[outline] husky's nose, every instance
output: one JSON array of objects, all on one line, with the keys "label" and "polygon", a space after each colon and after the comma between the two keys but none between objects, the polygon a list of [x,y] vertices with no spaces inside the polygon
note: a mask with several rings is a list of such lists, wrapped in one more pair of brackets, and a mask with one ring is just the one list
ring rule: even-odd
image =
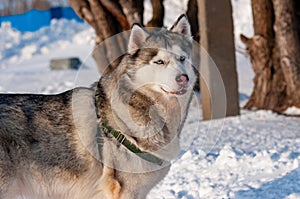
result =
[{"label": "husky's nose", "polygon": [[187,85],[187,84],[189,80],[188,75],[186,74],[181,74],[177,76],[176,77],[175,79],[178,85],[183,86]]}]

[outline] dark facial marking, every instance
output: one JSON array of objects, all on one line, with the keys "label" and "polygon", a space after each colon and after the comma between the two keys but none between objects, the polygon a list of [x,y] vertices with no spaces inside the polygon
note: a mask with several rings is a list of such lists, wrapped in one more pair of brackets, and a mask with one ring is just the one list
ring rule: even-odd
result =
[{"label": "dark facial marking", "polygon": [[129,56],[129,57],[131,64],[138,65],[143,64],[147,64],[157,55],[158,51],[158,49],[150,48],[141,48],[143,49],[138,49],[135,53]]}]

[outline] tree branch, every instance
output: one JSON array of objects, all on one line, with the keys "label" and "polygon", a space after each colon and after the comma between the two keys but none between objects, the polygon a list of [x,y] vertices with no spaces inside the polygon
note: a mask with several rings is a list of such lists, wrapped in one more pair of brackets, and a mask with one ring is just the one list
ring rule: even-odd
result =
[{"label": "tree branch", "polygon": [[124,31],[130,29],[130,25],[127,20],[126,16],[124,15],[123,11],[120,7],[115,1],[105,0],[100,0],[100,1],[105,8],[115,17],[122,27]]},{"label": "tree branch", "polygon": [[70,5],[79,17],[84,20],[94,28],[95,28],[95,24],[94,17],[91,11],[89,4],[89,2],[85,0],[68,0],[68,1]]},{"label": "tree branch", "polygon": [[163,26],[164,14],[164,9],[163,0],[151,0],[152,7],[153,12],[152,19],[148,22],[146,26],[149,27],[161,27]]},{"label": "tree branch", "polygon": [[119,2],[122,8],[123,12],[125,15],[127,19],[129,24],[131,25],[135,23],[143,24],[143,0],[119,0]]}]

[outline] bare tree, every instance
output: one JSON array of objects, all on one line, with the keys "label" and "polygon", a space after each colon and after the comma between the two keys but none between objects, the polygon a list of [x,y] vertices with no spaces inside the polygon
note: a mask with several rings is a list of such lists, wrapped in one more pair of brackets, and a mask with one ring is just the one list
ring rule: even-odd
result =
[{"label": "bare tree", "polygon": [[35,8],[34,9],[42,10],[46,10],[51,8],[51,3],[49,1],[45,0],[33,0],[31,6],[30,10],[31,9]]},{"label": "bare tree", "polygon": [[[68,0],[71,6],[79,16],[91,25],[95,29],[97,37],[96,40],[96,45],[99,44],[107,38],[129,29],[135,22],[148,27],[163,27],[164,13],[165,13],[164,4],[164,0],[151,0],[152,8],[153,8],[152,19],[147,24],[143,24],[143,13],[144,9],[143,4],[143,0]],[[114,59],[120,54],[120,51],[124,52],[124,48],[126,48],[126,38],[119,38],[112,44],[107,44],[107,47],[94,49],[93,56],[98,66],[100,73],[103,73],[106,66],[114,67],[119,61]],[[197,0],[189,0],[189,7],[187,14],[192,26],[192,33],[197,42],[199,40],[199,30],[197,14],[198,13]]]},{"label": "bare tree", "polygon": [[[68,0],[71,6],[77,14],[94,28],[97,36],[96,41],[96,45],[99,44],[107,38],[111,37],[123,31],[128,30],[135,23],[143,24],[143,13],[144,9],[142,0]],[[107,66],[114,67],[118,62],[118,56],[126,49],[126,38],[118,37],[118,38],[109,40],[105,45],[104,48],[94,48],[93,56],[98,66],[99,72],[103,73]],[[164,14],[163,0],[152,0],[153,8],[153,16],[151,20],[146,26],[162,26]]]},{"label": "bare tree", "polygon": [[287,107],[292,106],[300,107],[300,60],[299,32],[299,15],[297,18],[297,13],[300,11],[299,6],[296,0],[288,0],[284,1],[278,0],[252,0],[252,8],[254,24],[254,35],[251,39],[241,34],[241,39],[246,45],[251,58],[252,66],[255,73],[254,82],[254,89],[249,101],[248,102],[245,107],[249,109],[267,109],[282,113]]},{"label": "bare tree", "polygon": [[146,26],[151,27],[161,27],[163,26],[164,14],[165,11],[164,10],[163,0],[151,0],[152,7],[153,13],[153,15],[152,19],[148,22]]},{"label": "bare tree", "polygon": [[68,5],[67,0],[21,0],[1,0],[2,7],[0,11],[0,16],[12,15],[17,14],[21,14],[27,12],[27,11],[32,9],[45,10],[49,9],[53,6],[66,6]]},{"label": "bare tree", "polygon": [[[133,23],[138,23],[143,25],[143,0],[69,0],[70,4],[78,15],[92,26],[95,30],[97,37],[96,44],[101,44],[101,48],[95,48],[93,55],[98,67],[100,73],[104,74],[105,70],[109,70],[115,67],[119,61],[118,56],[123,54],[119,52],[126,52],[126,38],[118,37],[118,38],[106,40],[106,39],[115,35],[122,31],[129,29]],[[218,64],[223,66],[222,78],[228,77],[226,78],[231,81],[226,81],[226,90],[228,93],[228,107],[226,115],[234,115],[239,114],[237,91],[237,87],[233,46],[233,42],[227,39],[227,45],[233,48],[226,47],[226,53],[231,55],[225,60],[231,60],[229,64]],[[198,42],[200,38],[199,29],[200,24],[198,20],[198,0],[189,0],[188,5],[187,15],[191,24],[193,37]],[[151,0],[153,10],[152,19],[144,26],[153,26],[158,27],[163,26],[164,12],[164,4],[163,0]],[[226,4],[220,4],[219,9],[223,9],[222,5],[227,5],[228,11],[229,20],[228,24],[232,25],[230,1],[226,0]],[[195,66],[199,66],[199,50],[196,45],[194,55],[195,59],[193,61]],[[228,31],[228,36],[232,35],[232,30],[227,27],[222,29],[224,34]],[[214,4],[211,3],[206,7],[208,12]],[[211,46],[212,41],[210,40],[206,42]],[[220,56],[216,55],[216,59],[220,60]],[[206,97],[210,98],[211,97],[208,93]],[[206,119],[211,118],[209,115]],[[230,74],[225,75],[226,72]],[[221,40],[225,41],[226,39]]]},{"label": "bare tree", "polygon": [[[203,118],[207,120],[229,116],[239,115],[240,111],[239,106],[238,87],[236,66],[233,30],[232,8],[230,0],[224,0],[220,1],[216,0],[198,0],[199,10],[200,38],[202,47],[206,50],[210,57],[204,55],[200,60],[200,75],[201,101],[203,109]],[[214,64],[210,61],[210,58],[213,60]]]},{"label": "bare tree", "polygon": [[199,23],[198,18],[198,14],[199,10],[198,8],[198,4],[197,0],[189,0],[188,3],[186,14],[188,18],[191,25],[191,28],[193,39],[198,42],[200,41]]}]

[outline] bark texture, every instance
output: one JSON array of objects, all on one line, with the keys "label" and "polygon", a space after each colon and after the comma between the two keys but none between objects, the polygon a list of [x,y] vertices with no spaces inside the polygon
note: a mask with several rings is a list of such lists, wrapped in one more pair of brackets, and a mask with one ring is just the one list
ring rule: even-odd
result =
[{"label": "bark texture", "polygon": [[199,24],[198,17],[198,12],[199,12],[197,0],[189,0],[187,9],[186,14],[191,25],[191,30],[193,38],[195,41],[199,42],[200,40]]},{"label": "bark texture", "polygon": [[[13,0],[1,0],[0,15],[1,16],[11,15],[20,14],[24,13],[32,9],[43,10],[47,10],[51,8],[51,1],[45,0],[29,0],[23,1],[17,0],[19,1]],[[62,2],[55,2],[60,6],[64,6],[64,3]]]},{"label": "bark texture", "polygon": [[251,39],[241,34],[241,39],[245,44],[251,59],[253,69],[255,74],[254,81],[254,90],[248,102],[244,107],[248,109],[266,109],[278,112],[283,112],[287,107],[292,106],[300,107],[299,66],[299,44],[297,18],[293,0],[282,1],[280,0],[252,0],[252,7],[254,26],[254,35]]},{"label": "bark texture", "polygon": [[[96,37],[96,47],[93,52],[93,56],[97,64],[100,73],[105,73],[105,71],[114,68],[119,62],[119,57],[126,51],[128,38],[121,35],[114,36],[123,31],[129,30],[134,23],[138,23],[143,25],[143,14],[144,8],[143,6],[144,0],[68,0],[71,6],[77,14],[80,17],[92,26],[96,33],[97,37]],[[164,10],[163,0],[151,0],[153,11],[153,16],[146,26],[150,27],[159,27],[163,26]],[[105,40],[113,36],[115,37],[113,39]],[[99,47],[98,44],[102,44]]]},{"label": "bark texture", "polygon": [[199,46],[200,38],[200,31],[198,17],[199,12],[197,0],[189,0],[188,2],[186,14],[190,23],[191,27],[192,37],[193,35],[193,40],[195,41],[195,45],[193,47],[193,64],[195,68],[198,75],[197,74],[198,77],[196,83],[194,87],[194,90],[199,91],[200,89],[199,73],[197,72],[201,69],[199,69],[200,61],[200,44]]},{"label": "bark texture", "polygon": [[164,15],[165,11],[164,9],[163,0],[151,0],[152,8],[153,12],[152,15],[152,19],[148,22],[146,26],[149,27],[162,27],[163,25]]},{"label": "bark texture", "polygon": [[[120,35],[113,39],[105,40],[123,31],[129,30],[133,23],[138,23],[142,24],[143,20],[143,1],[139,0],[68,0],[71,6],[77,14],[80,17],[92,26],[95,31],[97,36],[96,39],[96,47],[93,52],[93,56],[97,64],[99,72],[103,74],[107,70],[114,67],[118,64],[118,58],[126,49],[126,41],[127,39]],[[101,43],[101,46],[97,46],[97,45]]]},{"label": "bark texture", "polygon": [[286,82],[287,88],[286,93],[287,91],[288,100],[287,102],[289,106],[294,105],[298,105],[300,108],[300,56],[299,35],[297,25],[296,13],[298,12],[294,4],[297,0],[286,0],[284,5],[281,0],[273,0],[275,19],[274,27],[276,40],[278,44],[279,48],[280,62],[281,68],[283,72],[284,78]]},{"label": "bark texture", "polygon": [[199,11],[198,18],[200,25],[200,38],[202,47],[207,52],[209,56],[206,56],[203,52],[200,62],[200,75],[201,101],[203,109],[203,119],[207,120],[212,119],[220,118],[228,116],[234,116],[239,114],[239,104],[237,75],[236,68],[235,53],[233,30],[233,25],[231,1],[227,0],[218,1],[216,0],[198,0]]}]

